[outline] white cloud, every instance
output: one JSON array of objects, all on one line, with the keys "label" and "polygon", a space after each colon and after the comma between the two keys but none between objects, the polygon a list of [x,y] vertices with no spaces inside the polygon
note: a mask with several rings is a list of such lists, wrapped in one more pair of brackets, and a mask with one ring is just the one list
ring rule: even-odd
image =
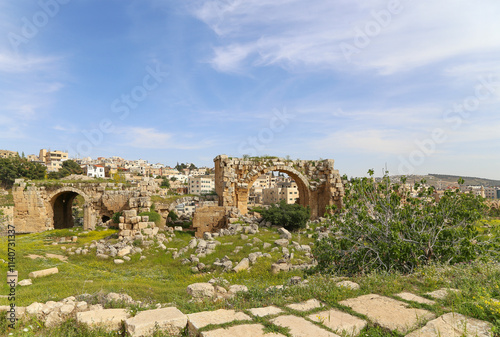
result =
[{"label": "white cloud", "polygon": [[[387,74],[423,66],[445,60],[477,54],[492,53],[497,56],[500,51],[500,41],[496,33],[500,30],[498,15],[500,4],[495,0],[486,0],[479,2],[443,0],[438,2],[401,0],[401,11],[390,16],[383,25],[378,24],[372,11],[387,13],[389,1],[370,2],[370,7],[362,0],[345,1],[293,0],[227,1],[206,1],[194,6],[194,15],[204,22],[219,36],[220,44],[214,48],[213,67],[221,71],[236,71],[248,64],[256,66],[277,65],[287,68],[300,67],[320,67],[343,69],[347,64],[340,47],[340,43],[349,43],[360,51],[352,55],[351,66],[362,68],[375,69],[382,73]],[[355,43],[360,32],[369,34],[366,47]]]},{"label": "white cloud", "polygon": [[124,127],[116,129],[115,133],[121,137],[126,137],[127,141],[126,145],[136,148],[151,149],[177,149],[188,150],[204,148],[211,146],[214,144],[213,140],[194,139],[195,143],[189,143],[194,140],[185,141],[183,135],[177,135],[170,133],[157,131],[155,128],[133,127]]},{"label": "white cloud", "polygon": [[350,131],[346,130],[332,133],[323,138],[314,140],[310,142],[311,148],[322,150],[330,150],[335,147],[337,152],[345,152],[346,149],[349,152],[354,151],[358,153],[381,154],[387,154],[396,155],[406,153],[412,149],[413,145],[408,139],[408,135],[401,131],[390,129],[385,129],[381,130],[354,130]]}]

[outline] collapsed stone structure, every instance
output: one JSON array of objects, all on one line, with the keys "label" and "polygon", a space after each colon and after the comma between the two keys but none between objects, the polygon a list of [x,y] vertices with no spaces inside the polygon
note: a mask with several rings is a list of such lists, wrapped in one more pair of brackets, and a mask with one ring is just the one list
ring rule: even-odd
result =
[{"label": "collapsed stone structure", "polygon": [[224,227],[235,214],[246,214],[248,210],[247,205],[250,188],[259,176],[271,171],[279,171],[287,174],[296,182],[299,192],[299,204],[311,208],[311,218],[315,219],[324,215],[328,210],[329,206],[341,207],[344,193],[343,184],[338,170],[334,170],[334,160],[330,159],[322,160],[289,160],[281,158],[254,158],[246,159],[229,157],[225,155],[219,155],[214,159],[215,167],[215,181],[216,191],[219,198],[219,207],[206,207],[196,211],[193,221],[193,227],[197,229],[196,236],[200,238],[204,231],[212,231]]},{"label": "collapsed stone structure", "polygon": [[72,204],[74,199],[79,195],[84,199],[83,209],[84,213],[83,225],[84,229],[93,229],[99,219],[106,220],[110,219],[114,213],[126,210],[136,210],[137,212],[148,211],[151,204],[150,195],[159,188],[157,183],[152,180],[140,181],[136,186],[126,187],[122,184],[108,183],[97,183],[85,182],[31,185],[23,181],[18,181],[13,188],[14,208],[13,217],[17,232],[22,233],[38,232],[51,229],[69,228],[73,226]]}]

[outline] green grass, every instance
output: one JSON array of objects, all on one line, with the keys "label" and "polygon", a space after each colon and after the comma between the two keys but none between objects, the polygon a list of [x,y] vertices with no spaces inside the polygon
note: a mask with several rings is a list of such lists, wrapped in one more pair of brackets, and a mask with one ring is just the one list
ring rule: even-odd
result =
[{"label": "green grass", "polygon": [[14,206],[14,202],[12,192],[12,190],[9,190],[7,195],[0,195],[0,207],[3,207]]},{"label": "green grass", "polygon": [[[66,255],[61,246],[68,248],[89,245],[92,241],[106,238],[115,243],[117,231],[103,228],[85,233],[80,227],[16,236],[16,268],[19,272],[19,280],[26,279],[31,271],[54,267],[60,268],[58,274],[33,280],[33,286],[17,288],[16,301],[17,306],[25,306],[35,302],[57,301],[69,296],[92,294],[95,298],[110,292],[126,293],[134,299],[149,304],[161,303],[175,306],[185,313],[224,308],[242,310],[271,305],[278,306],[289,312],[285,305],[315,298],[329,306],[362,317],[338,303],[345,299],[372,293],[393,297],[398,292],[406,291],[425,297],[425,293],[444,287],[460,289],[461,293],[439,301],[432,306],[413,303],[409,305],[432,311],[437,315],[452,311],[490,322],[494,325],[497,335],[500,330],[500,305],[491,299],[500,299],[500,264],[496,261],[480,261],[452,266],[434,265],[422,267],[409,275],[394,273],[377,273],[349,278],[362,286],[358,291],[337,287],[335,283],[339,278],[334,275],[306,275],[300,270],[273,275],[270,270],[271,264],[281,257],[281,250],[272,252],[273,242],[280,237],[274,230],[261,229],[259,233],[249,236],[249,240],[242,240],[240,235],[217,238],[221,243],[215,253],[199,260],[207,265],[212,264],[216,258],[230,257],[234,265],[258,247],[259,251],[271,254],[272,258],[259,258],[249,271],[237,273],[224,273],[217,269],[204,273],[195,273],[191,271],[192,264],[181,264],[182,259],[190,256],[195,250],[191,250],[174,260],[170,254],[154,245],[142,253],[147,259],[140,260],[140,254],[131,255],[131,260],[120,265],[115,265],[112,258],[106,260],[96,259],[94,250],[87,255],[69,255],[67,264],[56,259],[29,259],[28,254],[44,255],[48,253]],[[241,293],[230,300],[191,302],[185,290],[188,285],[197,282],[206,282],[213,277],[223,277],[232,284],[245,284],[249,289],[249,293]],[[16,336],[112,336],[84,328],[71,321],[56,329],[39,328],[36,320],[23,325],[23,329],[32,326],[28,332],[16,329]],[[172,241],[165,245],[169,248],[183,248],[193,237],[191,232],[176,232]],[[300,276],[308,280],[308,286],[291,286],[281,290],[266,290],[269,286],[286,284],[291,276]],[[360,336],[399,336],[370,323]],[[55,238],[76,236],[79,240],[75,243],[51,245]],[[293,232],[293,240],[305,245],[313,240]],[[7,256],[7,239],[3,236],[0,240],[0,256]],[[267,331],[288,332],[262,319]],[[294,261],[308,261],[303,252],[294,251]],[[491,230],[500,228],[500,221],[488,221]],[[0,292],[6,295],[8,288],[3,281],[0,285]],[[5,321],[0,322],[0,335],[6,331]],[[8,265],[0,263],[0,271],[4,276]],[[0,298],[0,306],[9,304],[6,298]],[[271,248],[263,249],[263,242],[272,243]],[[262,241],[249,247],[255,237]],[[243,247],[238,253],[233,253],[236,246]]]}]

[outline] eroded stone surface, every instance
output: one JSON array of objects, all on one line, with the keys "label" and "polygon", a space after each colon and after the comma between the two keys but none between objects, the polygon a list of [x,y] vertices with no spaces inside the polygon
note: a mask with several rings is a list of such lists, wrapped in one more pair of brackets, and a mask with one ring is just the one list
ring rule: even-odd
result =
[{"label": "eroded stone surface", "polygon": [[435,301],[430,300],[416,295],[411,293],[406,292],[402,292],[395,295],[407,301],[413,301],[418,303],[431,305],[435,304]]},{"label": "eroded stone surface", "polygon": [[290,328],[290,332],[293,337],[340,337],[335,334],[323,329],[308,321],[301,317],[290,315],[286,315],[284,316],[280,316],[270,321],[279,326]]},{"label": "eroded stone surface", "polygon": [[304,302],[291,304],[287,305],[288,308],[299,311],[307,311],[321,307],[323,304],[319,301],[315,299],[311,299],[309,300]]},{"label": "eroded stone surface", "polygon": [[487,322],[467,317],[457,313],[448,313],[428,322],[424,327],[423,327],[407,335],[406,337],[437,337],[441,336],[452,337],[492,337],[491,324]]},{"label": "eroded stone surface", "polygon": [[447,294],[459,292],[459,290],[450,288],[442,288],[425,294],[436,299],[444,299],[449,295]]},{"label": "eroded stone surface", "polygon": [[275,333],[270,333],[264,334],[264,326],[260,324],[246,324],[242,325],[233,326],[228,328],[223,328],[210,331],[206,331],[201,333],[201,337],[284,337],[284,335]]},{"label": "eroded stone surface", "polygon": [[58,269],[59,268],[56,267],[52,268],[41,270],[30,272],[28,276],[29,276],[30,279],[40,277],[42,277],[58,273]]},{"label": "eroded stone surface", "polygon": [[346,313],[333,309],[309,315],[308,318],[314,321],[319,322],[340,334],[344,333],[349,336],[357,336],[366,325],[368,323],[364,320]]},{"label": "eroded stone surface", "polygon": [[206,311],[192,314],[188,314],[188,328],[189,332],[193,334],[197,334],[198,330],[210,324],[220,324],[243,320],[251,320],[251,317],[241,312],[237,312],[233,310],[220,309],[215,311]]},{"label": "eroded stone surface", "polygon": [[344,287],[353,290],[357,290],[360,288],[359,284],[356,283],[348,280],[344,280],[346,281],[341,281],[336,283],[336,286],[339,287]]},{"label": "eroded stone surface", "polygon": [[374,294],[369,294],[346,300],[340,302],[340,304],[347,306],[359,313],[366,315],[369,319],[382,326],[391,330],[396,330],[403,333],[416,327],[419,323],[434,318],[434,315],[429,311],[421,309],[409,308],[406,303],[382,296]]},{"label": "eroded stone surface", "polygon": [[130,317],[130,316],[125,309],[103,309],[99,310],[95,310],[83,312],[78,312],[76,317],[79,323],[84,323],[91,326],[100,326],[104,327],[108,330],[119,330],[123,321]]},{"label": "eroded stone surface", "polygon": [[132,337],[145,336],[151,335],[155,329],[173,334],[177,334],[185,328],[187,323],[187,316],[175,307],[166,308],[142,311],[135,316],[126,320],[125,325],[127,331]]},{"label": "eroded stone surface", "polygon": [[249,310],[254,316],[263,317],[267,316],[272,315],[278,314],[282,312],[282,309],[279,308],[274,306],[269,306],[267,307],[257,308],[249,309]]}]

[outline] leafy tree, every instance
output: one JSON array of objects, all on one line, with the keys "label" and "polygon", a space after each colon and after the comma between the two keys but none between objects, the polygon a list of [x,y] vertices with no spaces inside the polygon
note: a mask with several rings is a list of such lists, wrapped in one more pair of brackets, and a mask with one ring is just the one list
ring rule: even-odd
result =
[{"label": "leafy tree", "polygon": [[165,177],[164,179],[163,177],[160,187],[165,188],[170,188],[170,180],[169,182],[168,178]]},{"label": "leafy tree", "polygon": [[178,218],[178,217],[177,213],[173,210],[171,210],[170,212],[169,210],[168,216],[172,221],[176,221]]},{"label": "leafy tree", "polygon": [[434,187],[425,188],[422,183],[415,184],[414,189],[420,193],[414,198],[405,186],[405,178],[401,179],[402,185],[391,182],[387,174],[380,183],[371,178],[354,178],[345,184],[344,207],[328,217],[335,236],[321,239],[313,248],[313,254],[318,263],[316,271],[336,273],[346,275],[365,273],[377,270],[406,272],[412,272],[416,267],[434,262],[453,263],[469,261],[482,256],[488,248],[489,243],[482,240],[475,226],[476,221],[482,217],[485,209],[484,201],[481,197],[462,193],[458,190],[448,191],[437,201],[434,195]]},{"label": "leafy tree", "polygon": [[29,160],[17,157],[12,158],[0,158],[0,182],[3,187],[10,188],[14,183],[15,179],[20,178],[24,178],[36,180],[45,178],[46,171],[46,167],[38,163],[27,161]]},{"label": "leafy tree", "polygon": [[177,180],[177,178],[175,177],[171,177],[170,180],[171,181],[173,182]]},{"label": "leafy tree", "polygon": [[281,200],[279,204],[273,204],[270,208],[266,209],[256,209],[256,211],[260,213],[265,220],[270,222],[276,226],[281,226],[289,230],[293,230],[305,227],[307,222],[310,217],[310,211],[309,207],[304,207],[298,204],[287,204],[285,200]]}]

